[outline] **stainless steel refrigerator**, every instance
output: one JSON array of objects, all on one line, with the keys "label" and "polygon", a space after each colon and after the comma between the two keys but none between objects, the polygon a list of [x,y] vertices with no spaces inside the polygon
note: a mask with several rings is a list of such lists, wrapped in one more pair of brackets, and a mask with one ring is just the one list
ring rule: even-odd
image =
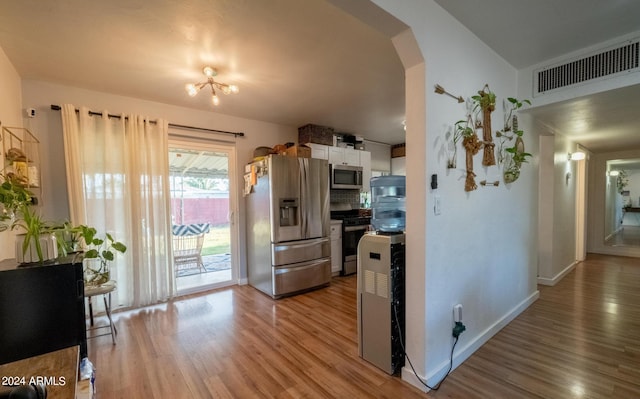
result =
[{"label": "stainless steel refrigerator", "polygon": [[331,277],[330,223],[328,162],[325,160],[275,155],[271,155],[260,161],[250,164],[248,168],[254,181],[249,193],[246,197],[247,219],[247,260],[249,284],[274,298],[290,295],[328,284]]}]

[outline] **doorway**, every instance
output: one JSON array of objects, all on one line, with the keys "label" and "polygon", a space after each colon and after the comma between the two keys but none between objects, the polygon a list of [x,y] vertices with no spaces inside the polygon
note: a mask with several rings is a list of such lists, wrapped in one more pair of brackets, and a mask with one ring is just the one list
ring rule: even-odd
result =
[{"label": "doorway", "polygon": [[169,158],[171,201],[172,241],[175,277],[177,293],[181,295],[234,284],[236,273],[232,242],[237,233],[233,222],[234,196],[235,189],[233,171],[235,148],[231,145],[226,145],[214,142],[179,140],[172,139],[169,143]]}]

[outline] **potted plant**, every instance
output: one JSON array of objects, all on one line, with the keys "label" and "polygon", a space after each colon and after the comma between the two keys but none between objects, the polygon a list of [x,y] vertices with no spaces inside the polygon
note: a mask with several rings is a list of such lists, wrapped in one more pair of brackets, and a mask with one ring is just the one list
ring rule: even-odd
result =
[{"label": "potted plant", "polygon": [[98,286],[110,281],[110,262],[114,260],[116,253],[125,253],[127,249],[126,245],[120,242],[115,240],[111,234],[107,233],[102,238],[98,236],[96,228],[83,225],[72,228],[80,239],[84,241],[85,247],[83,258],[83,268],[85,285],[90,286]]},{"label": "potted plant", "polygon": [[16,236],[16,260],[20,263],[27,263],[44,262],[58,258],[59,241],[55,238],[57,228],[54,224],[45,221],[33,206],[33,195],[15,175],[10,173],[1,176],[3,181],[0,185],[0,203],[3,207],[0,219],[0,232],[9,229],[20,231]]}]

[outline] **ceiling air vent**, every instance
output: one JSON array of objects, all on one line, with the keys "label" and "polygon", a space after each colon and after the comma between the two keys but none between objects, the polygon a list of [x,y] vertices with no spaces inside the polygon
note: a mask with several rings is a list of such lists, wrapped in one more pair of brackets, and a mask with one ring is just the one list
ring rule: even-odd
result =
[{"label": "ceiling air vent", "polygon": [[545,67],[534,71],[534,95],[546,93],[558,89],[596,81],[611,77],[618,74],[640,71],[640,39],[636,39],[620,45],[613,46],[603,51],[601,49],[597,52],[572,61]]}]

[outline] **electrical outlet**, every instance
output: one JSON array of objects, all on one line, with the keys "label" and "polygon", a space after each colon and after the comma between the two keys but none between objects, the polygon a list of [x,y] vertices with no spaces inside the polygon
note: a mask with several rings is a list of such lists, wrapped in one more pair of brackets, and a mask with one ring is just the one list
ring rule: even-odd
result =
[{"label": "electrical outlet", "polygon": [[462,304],[458,304],[454,306],[453,310],[453,314],[454,322],[462,322]]}]

